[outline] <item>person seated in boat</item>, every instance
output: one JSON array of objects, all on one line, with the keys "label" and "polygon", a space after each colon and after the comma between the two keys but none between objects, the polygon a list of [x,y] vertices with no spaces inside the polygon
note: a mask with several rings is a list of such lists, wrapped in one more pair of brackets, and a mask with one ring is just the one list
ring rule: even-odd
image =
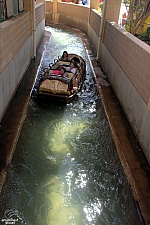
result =
[{"label": "person seated in boat", "polygon": [[68,61],[68,52],[66,51],[64,51],[60,59],[60,60],[64,61]]},{"label": "person seated in boat", "polygon": [[73,86],[72,93],[76,93],[78,90],[78,81],[77,77],[74,77],[73,80],[73,84],[72,82]]},{"label": "person seated in boat", "polygon": [[71,60],[71,62],[73,62],[75,66],[75,67],[79,68],[78,63],[79,65],[80,61],[78,57],[74,56]]},{"label": "person seated in boat", "polygon": [[68,77],[68,75],[65,68],[63,67],[61,67],[60,71],[60,75],[63,76]]},{"label": "person seated in boat", "polygon": [[74,64],[75,63],[71,62],[69,67],[66,67],[66,71],[68,71],[74,74],[76,73],[76,69]]},{"label": "person seated in boat", "polygon": [[61,67],[60,70],[56,69],[57,70],[50,70],[49,73],[52,74],[59,75],[63,76],[68,77],[68,73],[67,75],[66,70],[64,67]]}]

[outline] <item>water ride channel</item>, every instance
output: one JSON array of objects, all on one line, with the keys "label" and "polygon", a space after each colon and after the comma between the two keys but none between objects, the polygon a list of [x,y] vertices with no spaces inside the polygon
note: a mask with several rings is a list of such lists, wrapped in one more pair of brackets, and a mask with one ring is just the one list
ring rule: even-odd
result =
[{"label": "water ride channel", "polygon": [[58,25],[46,26],[46,31],[52,33],[47,48],[44,53],[36,79],[42,68],[46,68],[53,60],[65,50],[69,53],[74,52],[82,57],[86,62],[86,77],[82,89],[78,94],[78,98],[68,104],[61,102],[44,100],[40,101],[31,97],[17,144],[11,161],[7,170],[7,176],[1,193],[0,200],[1,205],[0,216],[1,225],[12,220],[15,224],[22,225],[110,225],[138,225],[143,224],[134,200],[130,185],[127,180],[117,152],[110,128],[98,90],[97,85],[94,81],[93,76],[93,71],[91,67],[85,47],[80,35],[82,32],[72,28]]}]

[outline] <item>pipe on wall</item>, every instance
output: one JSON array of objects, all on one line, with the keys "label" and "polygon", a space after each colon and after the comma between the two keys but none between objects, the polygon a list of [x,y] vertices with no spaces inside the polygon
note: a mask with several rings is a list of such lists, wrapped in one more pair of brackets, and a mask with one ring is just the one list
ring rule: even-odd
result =
[{"label": "pipe on wall", "polygon": [[33,5],[32,9],[33,13],[33,26],[32,24],[33,31],[32,29],[33,33],[33,58],[37,57],[36,56],[36,29],[35,14],[35,0],[32,1],[32,7]]},{"label": "pipe on wall", "polygon": [[105,12],[106,8],[107,0],[105,0],[103,4],[104,4],[103,7],[102,16],[100,26],[99,36],[98,40],[97,55],[97,60],[100,59],[101,44],[102,42],[103,33],[105,20]]}]

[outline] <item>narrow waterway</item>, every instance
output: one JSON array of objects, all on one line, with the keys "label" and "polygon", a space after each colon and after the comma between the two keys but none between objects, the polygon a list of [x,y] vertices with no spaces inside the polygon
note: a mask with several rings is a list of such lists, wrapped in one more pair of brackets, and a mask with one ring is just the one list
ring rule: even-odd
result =
[{"label": "narrow waterway", "polygon": [[17,146],[11,163],[8,170],[7,178],[0,197],[0,202],[1,206],[0,213],[0,224],[8,224],[10,217],[15,224],[38,225],[138,225],[142,224],[139,218],[132,194],[117,154],[110,130],[97,89],[96,85],[93,80],[93,76],[83,43],[77,30],[69,28],[60,27],[60,25],[53,27],[46,27],[52,34],[45,56],[42,62],[42,67],[47,67],[52,60],[66,50],[70,53],[76,53],[82,56],[87,62],[87,73],[83,88],[76,101],[66,105],[56,102],[39,102],[31,99],[25,120]]}]

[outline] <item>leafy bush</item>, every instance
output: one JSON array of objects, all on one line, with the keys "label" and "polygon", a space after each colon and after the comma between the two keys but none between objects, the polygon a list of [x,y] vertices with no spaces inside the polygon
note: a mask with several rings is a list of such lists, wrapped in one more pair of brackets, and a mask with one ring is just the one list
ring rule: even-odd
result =
[{"label": "leafy bush", "polygon": [[99,2],[98,10],[100,14],[102,14],[103,6],[103,2],[101,2],[100,4]]},{"label": "leafy bush", "polygon": [[150,27],[148,27],[146,31],[147,32],[142,33],[144,34],[138,35],[138,37],[139,39],[150,45]]}]

